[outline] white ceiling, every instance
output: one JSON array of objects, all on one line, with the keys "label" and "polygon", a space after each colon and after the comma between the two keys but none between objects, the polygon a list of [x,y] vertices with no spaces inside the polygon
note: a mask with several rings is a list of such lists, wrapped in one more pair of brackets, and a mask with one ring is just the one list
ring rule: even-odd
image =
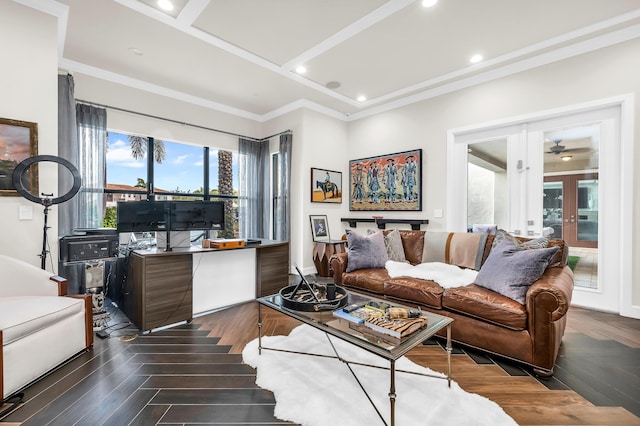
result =
[{"label": "white ceiling", "polygon": [[[351,120],[613,44],[640,37],[640,2],[636,0],[440,0],[434,8],[424,8],[418,0],[175,0],[176,8],[173,12],[161,12],[153,0],[15,0],[59,17],[60,66],[63,71],[85,74],[187,101],[207,107],[262,121],[303,106],[347,120]],[[475,52],[484,55],[484,61],[472,66],[468,60]],[[303,77],[293,72],[297,65],[305,65],[308,71]],[[339,89],[326,88],[328,82],[340,82]],[[355,100],[361,93],[369,98],[364,103]],[[129,49],[139,49],[143,55],[134,54]]]}]

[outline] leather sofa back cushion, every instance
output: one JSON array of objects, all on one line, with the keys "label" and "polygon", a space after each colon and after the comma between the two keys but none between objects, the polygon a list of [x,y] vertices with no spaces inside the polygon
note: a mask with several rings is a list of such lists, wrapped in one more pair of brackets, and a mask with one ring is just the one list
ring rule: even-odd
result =
[{"label": "leather sofa back cushion", "polygon": [[425,232],[420,230],[399,230],[405,253],[406,260],[413,265],[416,265],[422,263]]}]

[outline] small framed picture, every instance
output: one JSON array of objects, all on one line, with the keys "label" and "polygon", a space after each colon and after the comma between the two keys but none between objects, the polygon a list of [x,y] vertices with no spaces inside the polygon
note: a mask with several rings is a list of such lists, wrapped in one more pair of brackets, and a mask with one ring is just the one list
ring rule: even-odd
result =
[{"label": "small framed picture", "polygon": [[313,241],[329,241],[330,237],[327,219],[327,215],[310,215],[310,220],[312,231]]},{"label": "small framed picture", "polygon": [[342,203],[342,172],[316,168],[311,168],[311,202],[330,203]]}]

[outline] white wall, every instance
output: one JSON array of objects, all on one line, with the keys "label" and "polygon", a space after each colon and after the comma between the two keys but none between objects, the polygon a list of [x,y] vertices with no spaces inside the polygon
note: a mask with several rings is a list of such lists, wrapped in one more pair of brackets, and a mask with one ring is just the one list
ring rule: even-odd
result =
[{"label": "white wall", "polygon": [[[0,71],[0,117],[38,123],[38,155],[57,155],[57,22],[55,18],[14,2],[2,1],[0,5],[0,38],[3,50]],[[19,196],[15,197],[0,197],[0,254],[8,255],[28,262],[39,267],[43,236],[43,207]],[[39,172],[40,192],[57,194],[57,167],[54,162],[41,163]],[[51,252],[47,259],[47,270],[52,271],[51,260],[57,273],[57,207],[53,206],[50,210],[48,223],[50,227],[48,234]],[[33,209],[33,220],[19,220],[18,212],[21,205]]]},{"label": "white wall", "polygon": [[[430,220],[428,230],[444,230],[447,226],[445,219],[433,219],[433,209],[444,209],[446,201],[446,134],[447,130],[587,102],[630,93],[637,97],[640,93],[640,40],[634,40],[517,74],[350,123],[348,155],[350,159],[411,149],[422,148],[424,157],[423,184],[424,191],[423,200],[424,212],[422,216]],[[631,259],[640,259],[640,226],[634,224],[640,223],[640,197],[635,195],[632,229],[634,245]],[[634,178],[635,194],[640,194],[640,138],[636,130],[634,137]],[[640,305],[640,265],[636,262],[632,280],[634,304]],[[636,104],[634,127],[640,130],[640,115]],[[407,217],[416,215],[405,213]]]},{"label": "white wall", "polygon": [[314,167],[343,172],[343,192],[347,186],[347,172],[348,164],[345,160],[347,156],[347,123],[337,120],[307,109],[303,109],[266,123],[263,132],[267,135],[289,128],[293,131],[291,205],[291,265],[300,267],[304,273],[316,273],[312,257],[313,245],[309,215],[327,215],[330,233],[333,239],[340,239],[342,232],[340,218],[345,216],[348,211],[348,202],[343,194],[343,204],[323,203],[311,203],[311,194],[310,169]]}]

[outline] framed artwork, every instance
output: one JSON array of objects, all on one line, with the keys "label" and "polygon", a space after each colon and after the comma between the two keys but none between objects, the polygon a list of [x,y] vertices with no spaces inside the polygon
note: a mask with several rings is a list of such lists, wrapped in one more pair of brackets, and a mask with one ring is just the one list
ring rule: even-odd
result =
[{"label": "framed artwork", "polygon": [[421,187],[422,179],[422,149],[409,151],[349,161],[349,211],[422,211],[422,191]]},{"label": "framed artwork", "polygon": [[[37,123],[34,123],[10,119],[0,118],[0,196],[19,196],[12,182],[13,172],[17,165],[26,159],[37,155]],[[34,165],[22,175],[28,179],[24,184],[25,188],[32,192],[31,190],[38,187],[38,182],[37,165]]]},{"label": "framed artwork", "polygon": [[337,171],[328,170],[316,168],[311,168],[311,202],[332,203],[342,203],[342,173]]},{"label": "framed artwork", "polygon": [[312,231],[313,241],[329,241],[330,237],[327,219],[327,215],[310,215],[310,220]]}]

